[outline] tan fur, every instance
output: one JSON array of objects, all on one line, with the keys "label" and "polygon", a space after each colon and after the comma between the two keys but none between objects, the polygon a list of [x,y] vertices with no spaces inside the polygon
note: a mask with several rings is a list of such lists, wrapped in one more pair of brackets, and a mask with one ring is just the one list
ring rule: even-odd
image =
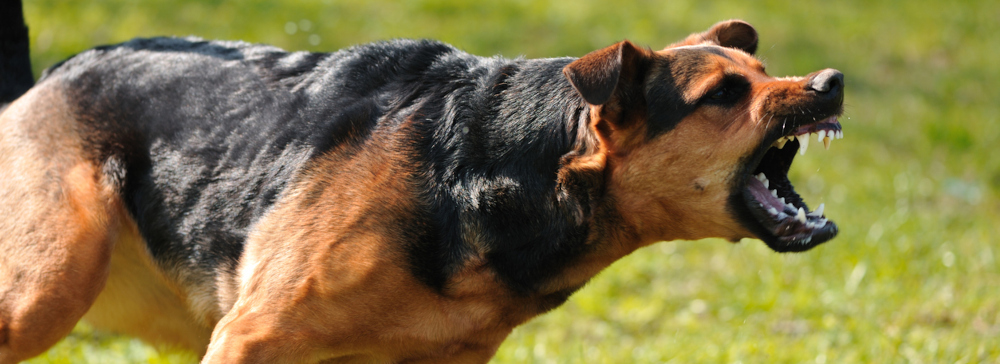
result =
[{"label": "tan fur", "polygon": [[[585,256],[546,286],[545,290],[553,292],[582,284],[615,261],[639,248],[656,242],[682,239],[693,240],[709,237],[721,237],[735,240],[752,235],[725,211],[738,164],[757,146],[767,130],[766,110],[776,102],[800,102],[804,95],[802,84],[805,78],[772,78],[766,75],[760,61],[738,50],[725,49],[731,60],[719,56],[704,64],[697,65],[700,72],[692,79],[686,79],[675,73],[674,78],[691,87],[683,89],[685,98],[691,100],[699,98],[718,83],[726,73],[741,74],[754,81],[753,97],[729,110],[701,108],[678,124],[676,128],[649,141],[641,142],[646,131],[644,122],[625,122],[616,119],[618,105],[613,100],[607,105],[591,105],[592,129],[606,147],[585,160],[593,168],[607,169],[610,197],[617,202],[615,209],[625,221],[613,221],[623,233],[609,237],[602,247]],[[654,83],[669,69],[663,65],[674,61],[668,48],[649,56],[662,58],[661,67],[653,69],[647,82]],[[768,93],[780,93],[782,97],[770,98]],[[581,168],[578,164],[566,168]]]},{"label": "tan fur", "polygon": [[[751,235],[725,210],[738,165],[759,143],[767,130],[761,124],[758,101],[766,98],[764,94],[780,88],[802,89],[798,83],[776,81],[751,92],[756,96],[730,109],[699,108],[677,125],[675,129],[639,146],[613,151],[608,158],[610,174],[608,191],[618,202],[619,211],[638,237],[635,248],[659,241],[680,239],[693,240],[709,237],[722,237],[736,240]],[[759,61],[739,50],[725,49],[731,60],[716,56],[697,66],[698,72],[692,79],[682,74],[674,74],[674,79],[685,87],[682,94],[688,101],[698,99],[719,82],[724,74],[740,74],[756,81],[767,77]],[[634,138],[636,134],[643,134],[645,124],[641,123],[633,131],[604,133],[611,145],[622,144],[613,140]],[[667,63],[674,62],[670,47],[656,54]],[[647,81],[651,84],[658,81],[655,75]]]},{"label": "tan fur", "polygon": [[116,229],[120,221],[116,211],[117,201],[111,190],[103,183],[99,167],[82,160],[79,148],[79,138],[65,120],[72,117],[58,89],[50,87],[40,87],[34,89],[9,107],[0,117],[0,249],[0,305],[0,345],[0,363],[10,363],[39,354],[67,334],[89,307],[104,285]]},{"label": "tan fur", "polygon": [[[97,328],[138,337],[150,343],[167,348],[180,348],[203,354],[208,344],[214,322],[200,322],[188,308],[185,290],[169,279],[156,267],[134,223],[129,218],[127,223],[122,225],[111,258],[108,278],[105,287],[83,319]],[[122,217],[128,215],[121,210]]]},{"label": "tan fur", "polygon": [[[317,187],[307,184],[291,196],[257,227],[250,238],[240,268],[239,298],[215,330],[205,362],[304,362],[336,357],[335,362],[393,363],[398,362],[481,362],[487,360],[514,326],[528,318],[529,314],[517,313],[523,308],[495,295],[504,290],[479,258],[474,258],[457,276],[444,297],[411,276],[396,235],[384,225],[386,221],[401,220],[413,213],[416,194],[406,182],[409,171],[402,163],[404,159],[379,159],[386,149],[393,150],[394,141],[381,135],[353,159],[326,158],[310,169],[324,175],[306,177],[312,181],[325,181],[318,205],[302,208],[305,191]],[[316,211],[323,211],[319,220]],[[356,179],[365,183],[348,182]]]}]

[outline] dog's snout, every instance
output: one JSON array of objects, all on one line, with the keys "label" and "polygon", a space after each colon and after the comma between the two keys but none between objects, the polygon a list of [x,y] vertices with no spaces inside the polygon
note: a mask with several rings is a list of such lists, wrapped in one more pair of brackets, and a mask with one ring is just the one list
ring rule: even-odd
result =
[{"label": "dog's snout", "polygon": [[844,74],[835,69],[826,69],[817,73],[810,78],[807,84],[808,88],[819,93],[832,95],[835,96],[841,92],[844,84]]}]

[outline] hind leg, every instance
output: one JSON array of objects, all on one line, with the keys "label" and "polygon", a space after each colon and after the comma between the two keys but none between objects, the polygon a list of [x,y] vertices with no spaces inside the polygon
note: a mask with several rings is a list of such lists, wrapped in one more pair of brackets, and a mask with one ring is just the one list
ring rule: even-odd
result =
[{"label": "hind leg", "polygon": [[0,253],[0,364],[13,363],[40,354],[64,337],[89,308],[105,283],[112,245],[120,214],[113,192],[102,181],[100,167],[81,158],[79,138],[75,138],[65,108],[61,108],[57,94],[36,89],[10,106],[0,117]]}]

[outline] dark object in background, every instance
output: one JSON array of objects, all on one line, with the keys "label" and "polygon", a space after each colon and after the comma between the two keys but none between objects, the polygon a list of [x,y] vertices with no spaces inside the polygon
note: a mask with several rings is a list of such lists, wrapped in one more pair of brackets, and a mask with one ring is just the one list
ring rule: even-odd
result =
[{"label": "dark object in background", "polygon": [[8,104],[26,92],[34,83],[29,54],[29,48],[28,29],[23,18],[22,6],[20,1],[5,1],[9,2],[0,13],[0,105]]}]

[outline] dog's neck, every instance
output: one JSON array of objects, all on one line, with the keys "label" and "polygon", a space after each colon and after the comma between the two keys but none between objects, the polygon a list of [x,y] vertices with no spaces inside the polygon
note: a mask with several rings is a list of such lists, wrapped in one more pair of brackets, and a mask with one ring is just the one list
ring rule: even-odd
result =
[{"label": "dog's neck", "polygon": [[[532,295],[549,279],[562,274],[562,268],[587,251],[593,206],[601,192],[601,172],[569,173],[565,167],[593,153],[593,141],[586,130],[586,105],[562,75],[561,70],[572,59],[526,60],[511,61],[490,59],[484,67],[468,72],[469,84],[477,85],[474,90],[455,90],[431,97],[418,113],[432,118],[419,127],[423,132],[449,136],[446,143],[415,145],[425,155],[435,156],[424,161],[429,190],[426,211],[437,241],[434,246],[411,250],[414,265],[428,266],[427,260],[436,260],[435,271],[418,272],[424,282],[439,289],[446,289],[450,275],[460,270],[468,261],[481,259],[496,272],[497,278],[519,294]],[[463,251],[460,258],[443,252]],[[454,114],[445,114],[442,110],[454,110]]]},{"label": "dog's neck", "polygon": [[[424,282],[445,291],[452,275],[472,264],[486,266],[516,295],[535,298],[542,311],[557,306],[602,269],[642,245],[637,234],[623,221],[613,201],[606,196],[607,154],[593,130],[590,108],[570,85],[560,71],[571,59],[551,59],[510,62],[481,77],[491,82],[480,82],[477,92],[445,95],[446,102],[456,104],[461,112],[445,122],[437,121],[434,132],[458,136],[448,145],[426,146],[434,153],[444,154],[447,165],[428,164],[429,185],[437,191],[428,200],[429,224],[438,228],[438,245],[429,250],[411,252],[411,259],[437,260],[439,271],[421,272]],[[440,253],[456,247],[463,252],[461,260],[444,260]],[[458,219],[462,224],[433,223],[444,219]],[[475,95],[488,95],[477,99]]]}]

